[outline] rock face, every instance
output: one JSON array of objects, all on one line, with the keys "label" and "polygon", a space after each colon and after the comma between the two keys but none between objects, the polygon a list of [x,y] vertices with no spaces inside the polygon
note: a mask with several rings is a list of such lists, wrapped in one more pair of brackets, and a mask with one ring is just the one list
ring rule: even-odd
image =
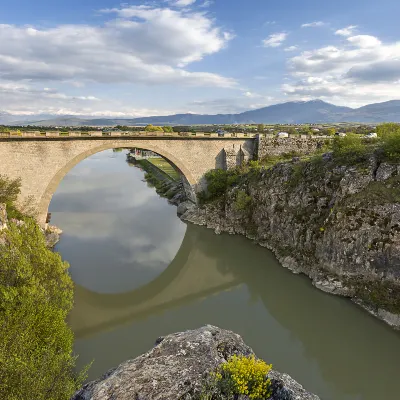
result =
[{"label": "rock face", "polygon": [[[303,273],[309,276],[316,287],[327,292],[350,297],[369,311],[394,327],[400,328],[400,166],[379,161],[374,155],[363,164],[355,166],[342,166],[327,156],[316,162],[292,162],[278,164],[271,168],[242,177],[241,183],[229,189],[224,198],[199,208],[187,210],[181,219],[212,228],[218,233],[242,234],[273,251],[282,264],[296,273]],[[241,190],[251,197],[251,204],[244,209],[239,207],[236,201]]]},{"label": "rock face", "polygon": [[55,226],[49,225],[48,225],[44,232],[46,241],[46,244],[48,248],[52,248],[59,242],[60,238],[60,235],[64,232],[59,228]]},{"label": "rock face", "polygon": [[[70,400],[200,400],[200,396],[205,380],[209,373],[215,371],[216,367],[235,354],[249,356],[254,352],[247,346],[238,334],[208,325],[200,329],[170,335],[158,339],[154,348],[145,354],[133,360],[128,361],[108,372],[98,380],[87,384]],[[287,375],[272,371],[269,376],[272,384],[272,400],[318,400],[318,397],[305,391],[300,385]],[[247,396],[242,396],[241,400],[247,400]]]}]

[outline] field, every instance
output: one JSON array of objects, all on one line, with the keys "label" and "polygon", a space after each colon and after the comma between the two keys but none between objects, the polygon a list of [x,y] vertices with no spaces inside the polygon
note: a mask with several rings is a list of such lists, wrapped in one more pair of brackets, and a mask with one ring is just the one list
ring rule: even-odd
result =
[{"label": "field", "polygon": [[174,180],[179,180],[180,177],[179,174],[169,162],[162,158],[150,158],[146,160],[151,163],[168,175]]}]

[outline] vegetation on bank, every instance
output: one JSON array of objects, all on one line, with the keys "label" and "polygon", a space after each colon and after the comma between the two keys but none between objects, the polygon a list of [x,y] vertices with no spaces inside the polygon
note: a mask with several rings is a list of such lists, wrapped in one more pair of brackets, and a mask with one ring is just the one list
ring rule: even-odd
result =
[{"label": "vegetation on bank", "polygon": [[176,170],[169,162],[162,158],[148,158],[147,161],[152,164],[166,174],[172,179],[177,182],[180,178],[179,174]]},{"label": "vegetation on bank", "polygon": [[180,191],[180,189],[177,182],[172,179],[171,176],[157,166],[147,160],[136,160],[135,164],[141,166],[139,167],[145,171],[144,177],[146,181],[150,186],[155,188],[157,194],[170,200]]},{"label": "vegetation on bank", "polygon": [[[383,180],[371,180],[362,190],[347,196],[339,201],[331,196],[340,191],[340,185],[347,172],[352,171],[360,176],[364,174],[376,174],[381,164],[386,163],[385,168],[395,172],[400,161],[400,124],[384,124],[378,128],[378,139],[364,139],[359,136],[350,134],[345,137],[336,137],[322,149],[313,154],[305,155],[284,154],[279,157],[270,157],[237,167],[229,171],[217,170],[208,172],[205,177],[209,188],[198,196],[200,203],[213,202],[224,209],[231,206],[242,218],[241,223],[249,232],[254,224],[251,211],[257,208],[257,203],[250,194],[257,192],[256,188],[260,179],[273,173],[274,169],[287,162],[287,167],[280,170],[285,174],[284,191],[281,195],[283,204],[278,203],[275,208],[276,213],[289,212],[294,224],[298,224],[298,229],[305,227],[314,227],[314,240],[326,234],[340,221],[345,224],[349,221],[348,231],[357,232],[364,223],[379,227],[380,233],[367,244],[365,251],[382,251],[384,256],[385,246],[393,244],[393,232],[398,232],[399,227],[390,225],[390,215],[386,218],[374,211],[374,207],[400,203],[400,176],[398,172]],[[400,284],[394,281],[380,280],[376,277],[341,277],[344,284],[353,289],[355,297],[372,308],[380,308],[396,314],[400,314]],[[307,201],[303,205],[289,206],[290,200],[298,191],[306,193]],[[278,251],[280,255],[291,254],[295,250],[282,243],[282,248]],[[305,250],[312,259],[314,252],[309,249]],[[227,204],[226,199],[234,200],[234,204]],[[351,174],[346,177],[351,180]]]},{"label": "vegetation on bank", "polygon": [[18,220],[9,220],[8,228],[0,232],[0,398],[10,400],[68,400],[85,379],[85,371],[79,374],[74,373],[75,359],[72,352],[73,344],[73,334],[66,322],[66,318],[73,305],[73,284],[68,272],[68,264],[62,260],[59,254],[47,249],[43,233],[33,219],[19,214],[14,206],[19,192],[19,182],[9,180],[0,176],[0,202],[6,203],[9,215],[18,216]]},{"label": "vegetation on bank", "polygon": [[377,128],[378,134],[378,138],[374,139],[368,139],[354,133],[350,133],[344,137],[335,136],[332,140],[328,140],[322,148],[312,154],[304,155],[294,152],[283,153],[279,156],[267,156],[260,160],[250,162],[227,171],[220,169],[211,170],[204,175],[207,182],[207,190],[199,194],[199,202],[202,204],[216,200],[224,196],[226,192],[229,188],[240,184],[244,177],[248,178],[252,176],[257,179],[258,173],[262,170],[266,170],[281,162],[290,162],[295,158],[299,159],[293,168],[293,173],[291,184],[297,184],[302,174],[303,169],[310,163],[318,164],[322,162],[323,153],[330,153],[332,156],[332,163],[338,165],[358,165],[366,162],[370,156],[374,154],[380,162],[400,162],[400,124],[389,123],[383,124]]},{"label": "vegetation on bank", "polygon": [[236,399],[241,395],[246,395],[249,399],[256,400],[261,400],[268,399],[271,395],[270,390],[271,382],[268,378],[268,374],[273,366],[267,364],[262,360],[257,359],[253,356],[246,357],[233,355],[227,362],[222,364],[217,368],[216,372],[211,374],[204,386],[199,400],[232,400]]}]

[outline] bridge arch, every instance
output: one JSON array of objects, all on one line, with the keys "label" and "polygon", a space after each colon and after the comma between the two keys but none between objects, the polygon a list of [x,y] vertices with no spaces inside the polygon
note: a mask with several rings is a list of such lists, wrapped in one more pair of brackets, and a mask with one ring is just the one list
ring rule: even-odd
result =
[{"label": "bridge arch", "polygon": [[71,169],[84,160],[92,155],[96,154],[103,151],[113,149],[117,147],[129,149],[134,147],[152,151],[163,157],[174,165],[180,172],[182,177],[186,180],[193,189],[196,185],[196,181],[192,174],[180,159],[168,151],[157,146],[157,142],[142,145],[137,141],[132,143],[124,142],[122,146],[117,146],[112,142],[104,142],[97,146],[84,151],[74,157],[66,163],[63,167],[58,170],[50,181],[40,199],[38,206],[38,222],[43,225],[45,223],[51,200],[58,187],[61,182]]},{"label": "bridge arch", "polygon": [[[135,136],[113,137],[108,136],[93,137],[89,136],[67,137],[21,137],[0,138],[0,149],[1,173],[12,179],[21,178],[21,193],[19,200],[22,205],[28,203],[35,213],[39,224],[45,225],[48,208],[53,195],[59,184],[68,172],[81,161],[88,157],[101,151],[116,148],[139,148],[153,151],[171,162],[182,174],[186,192],[194,202],[194,194],[203,190],[205,183],[204,176],[207,171],[217,168],[228,168],[232,165],[236,165],[236,155],[240,148],[245,149],[252,155],[254,150],[254,138],[241,138],[171,137],[139,137]],[[226,149],[231,156],[228,163],[226,156]]]}]

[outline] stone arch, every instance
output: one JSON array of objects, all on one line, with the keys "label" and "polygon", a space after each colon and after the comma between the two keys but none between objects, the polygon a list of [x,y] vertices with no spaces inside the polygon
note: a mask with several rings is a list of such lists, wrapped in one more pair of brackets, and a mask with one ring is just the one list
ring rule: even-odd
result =
[{"label": "stone arch", "polygon": [[71,159],[60,169],[56,172],[43,193],[38,204],[38,214],[37,218],[40,225],[45,225],[49,206],[52,198],[56,190],[61,182],[70,170],[82,161],[90,156],[100,152],[118,147],[127,149],[135,147],[153,151],[166,159],[170,162],[180,171],[185,182],[185,190],[188,191],[189,186],[194,193],[196,181],[192,174],[180,159],[164,149],[150,142],[142,143],[139,141],[129,141],[117,142],[117,141],[108,142],[102,142],[102,144],[84,151]]}]

